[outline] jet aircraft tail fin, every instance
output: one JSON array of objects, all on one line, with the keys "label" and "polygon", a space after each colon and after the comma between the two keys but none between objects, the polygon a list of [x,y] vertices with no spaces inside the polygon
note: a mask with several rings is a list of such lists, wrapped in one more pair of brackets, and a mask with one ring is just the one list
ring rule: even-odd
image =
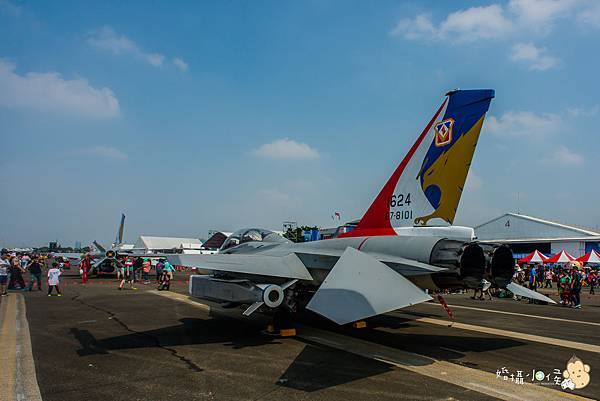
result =
[{"label": "jet aircraft tail fin", "polygon": [[394,228],[400,227],[452,225],[470,166],[485,115],[495,94],[493,90],[457,90],[447,93],[445,99],[373,202],[354,231],[341,235],[341,237],[356,236],[396,235]]},{"label": "jet aircraft tail fin", "polygon": [[117,233],[115,241],[115,246],[123,243],[124,226],[125,220],[125,214],[122,213],[122,214],[119,227]]}]

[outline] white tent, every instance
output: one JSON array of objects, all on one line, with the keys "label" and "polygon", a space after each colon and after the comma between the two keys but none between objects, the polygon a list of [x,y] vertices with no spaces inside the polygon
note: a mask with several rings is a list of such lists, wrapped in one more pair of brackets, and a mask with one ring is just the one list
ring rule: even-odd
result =
[{"label": "white tent", "polygon": [[164,237],[148,236],[140,236],[136,242],[134,248],[136,250],[142,250],[145,252],[158,252],[167,250],[184,249],[201,249],[202,243],[199,239],[193,238]]}]

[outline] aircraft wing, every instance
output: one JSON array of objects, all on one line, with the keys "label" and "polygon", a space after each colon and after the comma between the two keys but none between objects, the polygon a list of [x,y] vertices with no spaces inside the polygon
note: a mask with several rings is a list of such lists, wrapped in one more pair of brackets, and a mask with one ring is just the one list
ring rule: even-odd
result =
[{"label": "aircraft wing", "polygon": [[[307,308],[339,324],[343,324],[362,319],[430,300],[432,298],[398,271],[398,265],[406,271],[419,270],[420,274],[433,273],[443,269],[407,259],[392,257],[393,261],[386,260],[391,266],[378,259],[384,255],[373,255],[348,247],[339,255],[335,252],[322,252],[315,256],[340,256],[309,302]],[[225,271],[245,274],[313,281],[312,276],[299,256],[292,251],[286,250],[287,254],[260,254],[171,255],[167,258],[173,264],[194,267],[207,270]]]},{"label": "aircraft wing", "polygon": [[430,296],[421,289],[380,261],[365,253],[349,247],[344,252],[308,304],[307,308],[341,325],[394,310],[430,300]]},{"label": "aircraft wing", "polygon": [[209,270],[225,271],[232,272],[294,279],[307,280],[311,281],[314,279],[295,253],[291,253],[285,256],[272,256],[257,254],[248,255],[242,254],[187,255],[183,254],[172,255],[167,258],[171,264],[193,267]]}]

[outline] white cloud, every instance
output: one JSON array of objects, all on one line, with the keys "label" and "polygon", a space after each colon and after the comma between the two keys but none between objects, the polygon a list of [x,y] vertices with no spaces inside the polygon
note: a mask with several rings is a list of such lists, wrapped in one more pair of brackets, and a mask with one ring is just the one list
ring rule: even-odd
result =
[{"label": "white cloud", "polygon": [[132,40],[123,35],[116,33],[112,27],[106,26],[90,33],[86,41],[92,46],[104,50],[109,51],[117,55],[130,55],[138,58],[156,67],[162,67],[165,57],[165,56],[159,53],[148,53],[144,51]]},{"label": "white cloud", "polygon": [[175,66],[177,67],[182,71],[187,71],[188,69],[188,65],[183,59],[179,58],[174,58],[172,61]]},{"label": "white cloud", "polygon": [[537,47],[531,43],[518,43],[512,47],[510,57],[512,61],[526,63],[530,70],[535,70],[544,71],[557,66],[560,64],[560,59],[548,55],[545,48]]},{"label": "white cloud", "polygon": [[592,117],[596,115],[600,112],[600,105],[596,105],[589,107],[584,107],[580,106],[570,107],[567,109],[567,113],[571,118],[588,117]]},{"label": "white cloud", "polygon": [[581,24],[595,28],[600,28],[600,2],[595,0],[592,5],[580,11],[577,16],[577,21]]},{"label": "white cloud", "polygon": [[557,19],[571,16],[573,11],[584,3],[582,0],[511,0],[508,6],[509,10],[513,13],[518,20],[521,26],[531,29],[541,33],[547,33]]},{"label": "white cloud", "polygon": [[93,146],[88,148],[82,149],[80,151],[81,153],[99,157],[118,160],[127,160],[127,155],[123,152],[117,148],[106,146]]},{"label": "white cloud", "polygon": [[566,147],[561,145],[548,157],[544,159],[545,162],[553,164],[556,163],[563,165],[568,165],[575,166],[583,164],[585,160],[582,155],[571,150]]},{"label": "white cloud", "polygon": [[31,72],[21,76],[15,72],[16,66],[8,61],[0,59],[0,107],[35,109],[45,111],[68,113],[95,118],[110,118],[119,115],[119,103],[112,91],[108,88],[93,88],[83,77],[70,80],[62,78],[60,74],[55,72],[37,73]]},{"label": "white cloud", "polygon": [[570,20],[581,25],[589,25],[595,27],[600,27],[600,1],[596,0],[511,0],[505,5],[495,3],[485,6],[480,6],[454,11],[450,13],[440,21],[434,21],[426,14],[421,14],[414,17],[401,19],[390,33],[408,40],[414,40],[449,41],[455,43],[463,43],[494,39],[503,40],[518,38],[528,38],[532,35],[539,36],[549,34],[560,19],[565,20]]},{"label": "white cloud", "polygon": [[270,143],[264,144],[253,151],[253,154],[258,157],[274,159],[294,159],[298,160],[303,159],[316,159],[320,157],[319,152],[315,149],[304,143],[297,142],[288,138],[282,138],[274,141]]},{"label": "white cloud", "polygon": [[453,42],[472,42],[481,39],[499,39],[510,35],[514,28],[513,23],[505,17],[503,8],[499,5],[493,4],[488,6],[474,7],[450,13],[442,22],[434,24],[428,16],[424,14],[420,15],[415,18],[407,18],[400,20],[396,27],[391,31],[391,35],[402,36],[406,39],[414,40],[418,39],[433,40],[449,40]]},{"label": "white cloud", "polygon": [[510,111],[505,113],[500,117],[490,116],[487,121],[487,125],[484,125],[488,131],[499,136],[516,137],[537,137],[556,133],[562,128],[562,120],[559,115],[551,113],[538,114],[527,111]]}]

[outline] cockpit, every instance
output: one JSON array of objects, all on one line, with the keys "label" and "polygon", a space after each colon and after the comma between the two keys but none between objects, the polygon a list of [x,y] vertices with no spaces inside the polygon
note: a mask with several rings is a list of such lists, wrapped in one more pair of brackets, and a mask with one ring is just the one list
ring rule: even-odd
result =
[{"label": "cockpit", "polygon": [[221,246],[220,251],[226,250],[244,243],[251,242],[258,242],[281,243],[290,242],[286,238],[272,231],[258,228],[245,228],[237,231],[230,235]]}]

